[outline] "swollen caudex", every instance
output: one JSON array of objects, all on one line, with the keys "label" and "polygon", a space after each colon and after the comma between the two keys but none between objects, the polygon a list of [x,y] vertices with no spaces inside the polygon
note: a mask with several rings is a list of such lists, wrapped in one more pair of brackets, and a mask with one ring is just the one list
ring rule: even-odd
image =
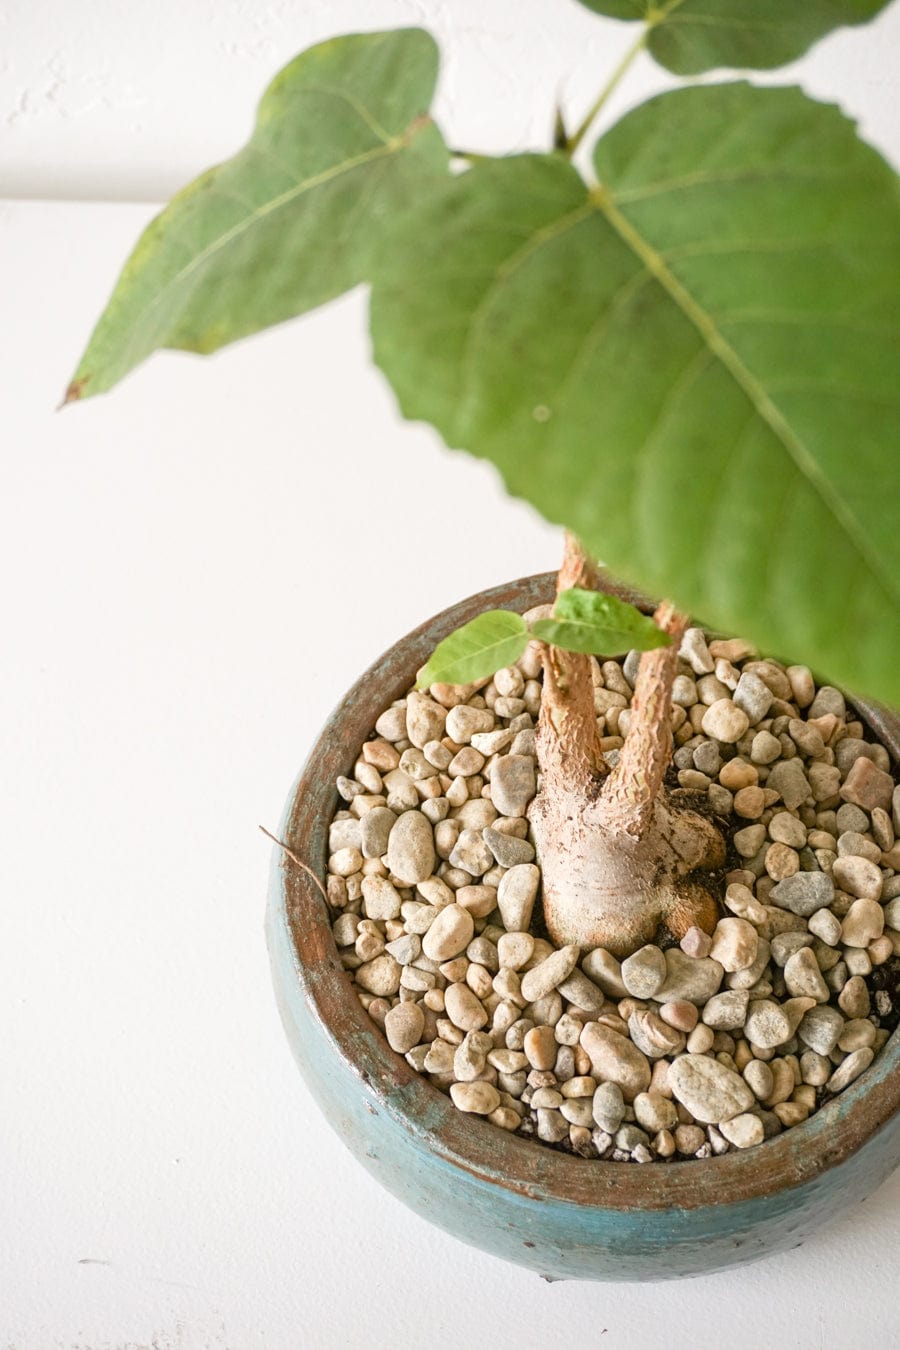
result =
[{"label": "swollen caudex", "polygon": [[[900,797],[887,755],[834,688],[816,688],[808,670],[761,659],[741,640],[713,641],[691,628],[685,636],[672,692],[675,749],[669,798],[715,818],[728,843],[727,863],[717,876],[721,914],[711,933],[691,927],[678,944],[661,933],[622,961],[603,948],[548,943],[542,921],[541,876],[527,813],[539,787],[534,741],[541,696],[541,662],[536,647],[477,690],[442,686],[409,695],[384,711],[349,777],[337,782],[344,805],[331,824],[328,893],[337,914],[333,934],[358,996],[391,1045],[462,1111],[587,1157],[642,1162],[719,1154],[752,1146],[800,1122],[866,1071],[900,1016]],[[602,754],[615,764],[627,729],[638,655],[594,664],[594,701]]]}]

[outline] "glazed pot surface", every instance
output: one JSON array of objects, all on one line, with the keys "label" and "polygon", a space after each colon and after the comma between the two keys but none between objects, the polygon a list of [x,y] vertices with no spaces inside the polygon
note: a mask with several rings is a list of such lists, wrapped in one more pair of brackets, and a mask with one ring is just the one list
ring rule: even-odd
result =
[{"label": "glazed pot surface", "polygon": [[[896,1031],[870,1067],[853,1085],[804,1123],[755,1148],[706,1160],[641,1165],[581,1159],[518,1136],[461,1113],[389,1046],[363,1008],[343,968],[331,932],[331,919],[316,884],[278,850],[273,861],[266,931],[278,1004],[292,1050],[311,1091],[351,1151],[387,1188],[418,1212],[464,1241],[553,1278],[654,1280],[710,1272],[795,1246],[846,1208],[873,1191],[900,1161],[900,1030]],[[324,729],[288,799],[280,838],[321,877],[326,873],[328,827],[338,803],[334,780],[348,772],[379,715],[392,700],[405,694],[438,641],[485,608],[527,609],[554,599],[556,574],[544,574],[492,589],[450,608],[392,648],[349,690]],[[900,754],[900,723],[894,715],[854,702],[895,758]]]}]

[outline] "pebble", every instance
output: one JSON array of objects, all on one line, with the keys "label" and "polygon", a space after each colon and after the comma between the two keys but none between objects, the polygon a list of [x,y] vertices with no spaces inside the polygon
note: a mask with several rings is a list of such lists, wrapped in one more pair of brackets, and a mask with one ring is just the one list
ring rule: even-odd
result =
[{"label": "pebble", "polygon": [[883,878],[880,867],[866,857],[851,856],[837,857],[833,865],[832,874],[835,884],[851,895],[872,902],[879,901],[882,892]]},{"label": "pebble", "polygon": [[689,1110],[695,1119],[705,1124],[718,1124],[748,1110],[755,1102],[751,1089],[737,1073],[710,1057],[687,1053],[676,1058],[669,1068],[668,1083],[676,1099]]},{"label": "pebble", "polygon": [[465,950],[472,939],[475,927],[473,916],[468,911],[454,903],[440,910],[423,937],[423,953],[432,961],[443,962],[449,960]]},{"label": "pebble", "polygon": [[677,1110],[673,1102],[657,1091],[652,1089],[647,1092],[638,1094],[634,1099],[633,1108],[638,1125],[655,1134],[662,1130],[672,1129],[678,1122]]},{"label": "pebble", "polygon": [[463,1112],[481,1115],[488,1115],[500,1106],[501,1098],[496,1088],[485,1081],[476,1081],[450,1084],[450,1096],[455,1106]]},{"label": "pebble", "polygon": [[709,955],[712,945],[712,937],[699,927],[693,926],[686,931],[680,942],[681,950],[687,955],[694,958],[701,958]]},{"label": "pebble", "polygon": [[495,761],[491,778],[491,794],[494,805],[506,817],[523,817],[536,791],[535,762],[530,756],[505,755]]},{"label": "pebble", "polygon": [[363,909],[367,919],[384,921],[397,918],[400,914],[402,901],[399,893],[392,883],[386,878],[378,876],[368,876],[363,878],[362,885]]},{"label": "pebble", "polygon": [[719,963],[728,974],[751,967],[756,958],[759,939],[756,929],[747,920],[739,918],[726,918],[719,921],[714,932],[710,957]]},{"label": "pebble", "polygon": [[868,1016],[870,1009],[870,996],[863,975],[853,975],[844,985],[838,997],[838,1005],[848,1018],[853,1019]]},{"label": "pebble", "polygon": [[426,817],[418,810],[408,810],[399,816],[390,831],[387,850],[387,864],[390,872],[404,885],[414,885],[427,879],[433,872],[436,860],[432,827]]},{"label": "pebble", "polygon": [[849,1054],[826,1082],[826,1090],[835,1093],[842,1091],[868,1068],[874,1058],[874,1050],[870,1047],[864,1047]]},{"label": "pebble", "polygon": [[416,1002],[401,1002],[388,1010],[385,1016],[384,1025],[385,1034],[392,1049],[403,1055],[420,1042],[425,1024],[425,1017],[422,1009]]},{"label": "pebble", "polygon": [[794,1031],[791,1021],[782,1005],[769,999],[763,999],[754,1002],[749,1009],[745,1024],[745,1032],[752,1044],[764,1049],[771,1049],[783,1044],[790,1039]]},{"label": "pebble", "polygon": [[498,889],[498,907],[505,927],[510,931],[526,931],[530,926],[533,908],[540,882],[540,870],[535,864],[522,864],[511,867],[501,880]]},{"label": "pebble", "polygon": [[396,994],[399,990],[402,967],[390,954],[382,953],[370,961],[364,963],[354,971],[354,980],[366,991],[377,996],[385,997]]},{"label": "pebble", "polygon": [[830,996],[830,991],[823,977],[814,953],[809,947],[803,947],[790,956],[784,967],[784,980],[788,991],[792,996],[813,998],[819,1004],[828,1003]]},{"label": "pebble", "polygon": [[450,866],[475,877],[483,876],[493,865],[493,856],[478,829],[462,829],[450,854],[449,859]]},{"label": "pebble", "polygon": [[656,1060],[669,1055],[680,1053],[685,1047],[685,1035],[667,1023],[655,1012],[645,1009],[637,1009],[629,1016],[627,1024],[631,1041],[649,1060]]},{"label": "pebble", "polygon": [[596,1022],[587,1022],[584,1027],[580,1043],[590,1058],[592,1075],[606,1082],[617,1083],[626,1101],[631,1102],[638,1093],[650,1087],[651,1073],[649,1062],[645,1055],[625,1037]]},{"label": "pebble", "polygon": [[705,636],[701,628],[690,627],[685,630],[678,654],[689,663],[694,673],[700,676],[714,672],[714,661],[710,653]]},{"label": "pebble", "polygon": [[496,863],[508,869],[517,865],[531,863],[536,853],[533,846],[529,841],[487,826],[483,831],[483,837]]},{"label": "pebble", "polygon": [[882,936],[884,928],[885,916],[881,906],[875,899],[864,898],[853,901],[843,920],[841,932],[841,940],[844,945],[856,948],[865,948]]},{"label": "pebble", "polygon": [[488,1015],[480,1001],[466,983],[453,983],[448,986],[444,993],[446,1013],[453,1025],[467,1032],[480,1030],[488,1022]]},{"label": "pebble", "polygon": [[854,762],[840,790],[840,796],[845,801],[856,805],[867,811],[879,808],[885,811],[890,810],[894,788],[894,783],[890,774],[879,768],[868,758],[860,757]]},{"label": "pebble", "polygon": [[798,1028],[798,1036],[801,1041],[818,1054],[824,1056],[830,1055],[836,1046],[845,1024],[844,1018],[838,1010],[830,1006],[817,1006],[806,1013]]},{"label": "pebble", "polygon": [[577,964],[580,953],[579,947],[573,944],[555,950],[545,959],[525,973],[521,981],[522,995],[528,1003],[532,1003],[548,994],[570,975]]},{"label": "pebble", "polygon": [[592,1099],[592,1113],[597,1126],[613,1137],[616,1134],[624,1119],[626,1107],[622,1090],[616,1082],[608,1081],[597,1086]]},{"label": "pebble", "polygon": [[763,1101],[768,1099],[774,1088],[774,1077],[772,1069],[763,1060],[753,1059],[748,1062],[743,1071],[744,1078],[758,1100]]},{"label": "pebble", "polygon": [[628,992],[622,981],[620,963],[612,954],[602,948],[597,948],[589,952],[581,963],[583,972],[598,986],[605,995],[614,998],[626,997]]},{"label": "pebble", "polygon": [[489,732],[495,727],[495,715],[488,709],[475,708],[463,703],[449,709],[446,719],[446,733],[459,747],[469,743],[473,734]]},{"label": "pebble", "polygon": [[738,1149],[745,1149],[756,1145],[762,1142],[765,1136],[764,1125],[757,1115],[747,1113],[743,1113],[721,1122],[719,1127],[724,1137]]},{"label": "pebble", "polygon": [[359,823],[361,852],[364,858],[380,858],[387,853],[390,834],[397,819],[395,813],[386,807],[376,807],[364,814]]},{"label": "pebble", "polygon": [[732,744],[740,740],[748,729],[750,723],[746,712],[735,704],[730,698],[719,698],[709,706],[703,716],[701,724],[703,733],[723,743]]},{"label": "pebble", "polygon": [[652,998],[663,985],[667,976],[667,966],[664,952],[658,947],[651,944],[643,947],[623,961],[621,965],[621,974],[622,982],[630,995],[640,999]]},{"label": "pebble", "polygon": [[823,872],[799,872],[775,885],[770,894],[773,903],[799,916],[808,918],[817,910],[830,906],[834,899],[835,888],[832,878]]},{"label": "pebble", "polygon": [[497,945],[499,962],[501,967],[517,971],[523,968],[533,956],[535,941],[531,934],[524,932],[505,932],[498,939]]},{"label": "pebble", "polygon": [[745,990],[729,990],[713,996],[703,1007],[702,1018],[704,1025],[716,1031],[728,1031],[740,1029],[744,1026],[749,1004],[749,992]]},{"label": "pebble", "polygon": [[534,1026],[526,1033],[523,1045],[523,1050],[532,1068],[542,1071],[546,1071],[552,1069],[557,1053],[557,1044],[552,1026]]},{"label": "pebble", "polygon": [[766,787],[778,793],[788,809],[792,810],[798,808],[811,796],[811,788],[799,758],[780,760],[772,767],[766,780]]},{"label": "pebble", "polygon": [[677,948],[670,948],[665,953],[667,972],[665,981],[657,991],[655,997],[661,1003],[677,1000],[683,1000],[700,1005],[705,1004],[720,987],[725,971],[719,962],[711,958],[693,959]]},{"label": "pebble", "polygon": [[558,985],[558,992],[578,1009],[592,1015],[600,1012],[604,1005],[605,999],[602,993],[592,980],[576,968],[569,976]]},{"label": "pebble", "polygon": [[733,693],[733,704],[746,714],[750,725],[756,725],[765,717],[773,701],[773,693],[759,676],[751,672],[743,672]]}]

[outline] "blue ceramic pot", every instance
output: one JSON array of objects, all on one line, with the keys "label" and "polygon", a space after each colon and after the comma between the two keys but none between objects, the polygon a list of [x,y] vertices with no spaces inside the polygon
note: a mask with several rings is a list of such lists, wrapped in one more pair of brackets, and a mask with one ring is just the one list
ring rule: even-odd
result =
[{"label": "blue ceramic pot", "polygon": [[[465,1116],[392,1050],[362,1008],[341,965],[323,898],[314,883],[279,850],[273,862],[266,932],[278,1004],[291,1047],[307,1084],[343,1141],[377,1179],[412,1208],[467,1243],[551,1277],[605,1280],[652,1280],[707,1273],[792,1247],[874,1190],[900,1161],[900,1030],[859,1080],[805,1123],[758,1147],[718,1158],[642,1166],[578,1159]],[[335,778],[349,770],[383,707],[406,692],[439,639],[483,609],[505,607],[522,611],[553,598],[555,577],[549,573],[486,592],[442,613],[392,649],[356,683],[330,718],[288,800],[280,837],[320,876],[325,876],[328,824],[337,804]],[[900,725],[896,718],[867,707],[864,714],[896,757],[900,751]]]}]

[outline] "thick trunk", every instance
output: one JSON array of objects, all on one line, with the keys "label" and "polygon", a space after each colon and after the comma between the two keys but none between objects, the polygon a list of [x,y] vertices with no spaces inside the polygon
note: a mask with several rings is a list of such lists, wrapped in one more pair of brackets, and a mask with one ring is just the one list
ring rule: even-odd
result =
[{"label": "thick trunk", "polygon": [[[601,754],[594,708],[590,658],[544,648],[544,689],[537,744],[542,780],[530,817],[542,871],[544,916],[551,936],[559,943],[590,947],[603,946],[620,957],[668,934],[679,938],[693,925],[712,932],[718,916],[718,903],[703,882],[702,871],[723,864],[725,842],[712,824],[695,813],[677,809],[668,802],[662,782],[671,757],[671,691],[685,619],[665,603],[656,612],[657,623],[673,638],[671,646],[644,653],[640,662],[628,732],[615,770],[610,774]],[[569,535],[559,587],[592,584],[591,568]]]}]

